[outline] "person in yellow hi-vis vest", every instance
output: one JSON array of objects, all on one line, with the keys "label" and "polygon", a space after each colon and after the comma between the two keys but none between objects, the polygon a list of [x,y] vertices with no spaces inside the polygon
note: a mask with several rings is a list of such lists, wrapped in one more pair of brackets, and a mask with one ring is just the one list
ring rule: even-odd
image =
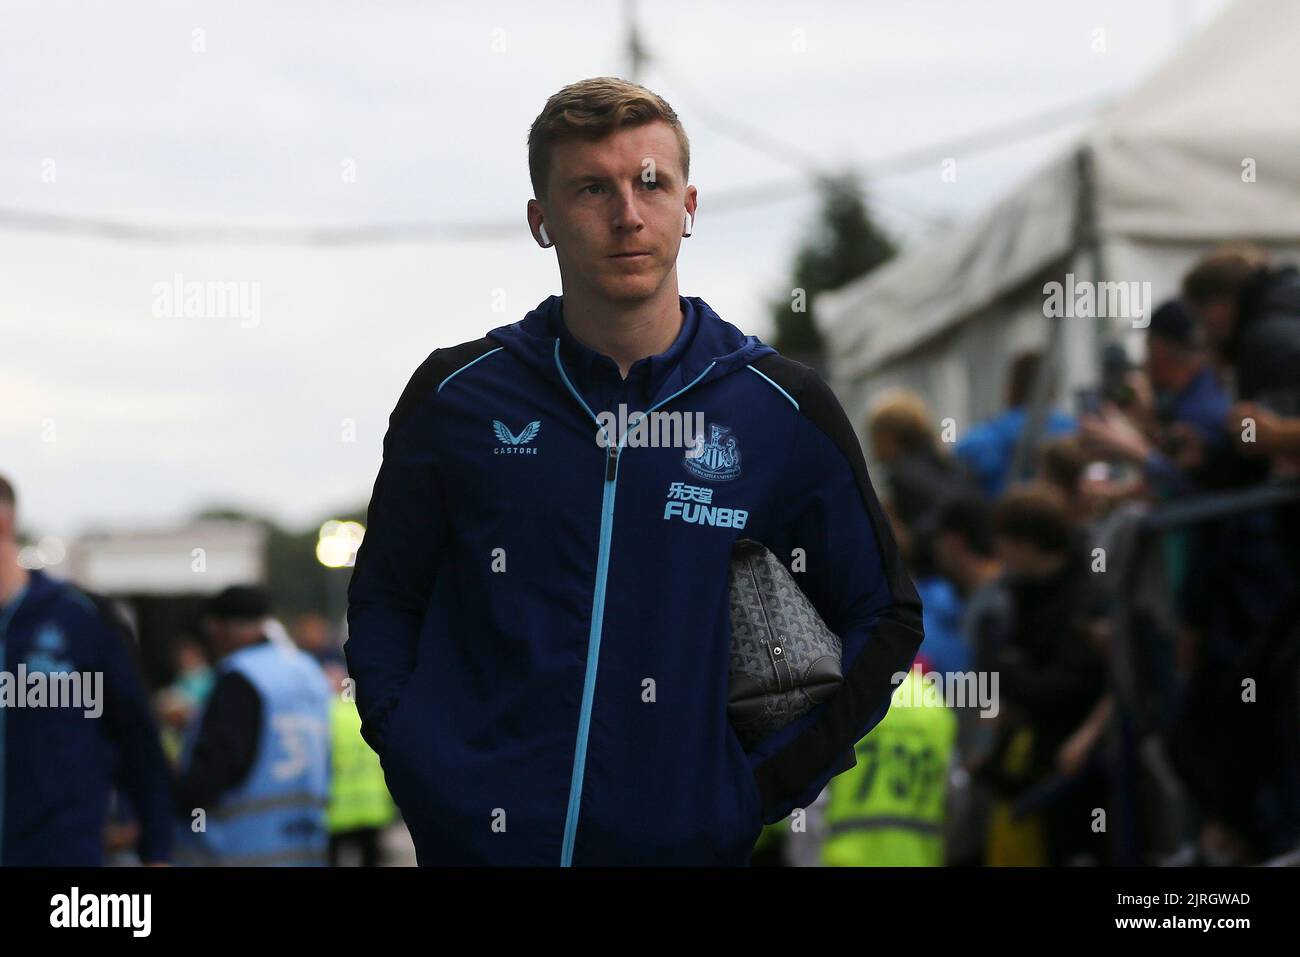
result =
[{"label": "person in yellow hi-vis vest", "polygon": [[827,835],[822,848],[823,863],[832,866],[942,866],[944,862],[943,828],[949,766],[953,754],[957,727],[956,715],[945,705],[939,688],[927,689],[920,669],[914,667],[898,686],[886,716],[856,747],[857,766],[832,779],[828,786],[829,799],[824,822]]},{"label": "person in yellow hi-vis vest", "polygon": [[326,814],[329,836],[330,864],[337,867],[345,847],[359,847],[362,866],[378,866],[382,861],[380,839],[382,829],[394,820],[396,808],[387,788],[379,758],[361,736],[361,720],[354,700],[337,693],[332,700],[330,715],[333,762],[330,791]]},{"label": "person in yellow hi-vis vest", "polygon": [[[1004,795],[995,796],[990,812],[984,863],[988,866],[1016,866],[1039,867],[1048,865],[1048,852],[1041,814],[1032,814],[1019,817],[1014,813],[1015,798]],[[999,769],[1006,779],[1021,780],[1030,767],[1033,748],[1033,730],[1028,727],[1021,727],[1010,733],[1005,748],[996,759]]]}]

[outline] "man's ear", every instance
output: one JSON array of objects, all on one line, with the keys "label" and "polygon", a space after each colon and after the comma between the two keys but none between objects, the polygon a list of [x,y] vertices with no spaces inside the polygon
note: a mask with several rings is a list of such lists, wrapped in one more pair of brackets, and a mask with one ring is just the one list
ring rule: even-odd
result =
[{"label": "man's ear", "polygon": [[[526,217],[530,231],[533,235],[534,239],[539,241],[544,246],[548,248],[554,243],[549,235],[538,237],[545,220],[545,210],[538,199],[529,199],[526,206]],[[533,228],[534,219],[538,219],[538,229]]]}]

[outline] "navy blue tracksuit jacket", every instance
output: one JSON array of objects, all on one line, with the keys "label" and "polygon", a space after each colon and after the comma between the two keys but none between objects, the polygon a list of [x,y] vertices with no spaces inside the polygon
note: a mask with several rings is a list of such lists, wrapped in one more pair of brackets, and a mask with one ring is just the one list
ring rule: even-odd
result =
[{"label": "navy blue tracksuit jacket", "polygon": [[[679,297],[684,319],[679,339],[663,354],[639,360],[622,383],[611,360],[580,345],[562,324],[562,297],[551,296],[520,320],[470,342],[434,351],[415,372],[392,413],[349,593],[347,656],[367,739],[381,756],[389,787],[410,828],[421,864],[605,865],[745,864],[760,828],[811,802],[889,707],[892,674],[907,670],[922,639],[921,607],[872,490],[859,444],[837,400],[816,373],[725,322],[699,297]],[[783,561],[843,644],[845,685],[814,711],[745,751],[727,719],[729,640],[728,566],[732,544],[741,537],[761,541]],[[690,448],[597,441],[613,400],[643,412],[682,412],[704,429]]]},{"label": "navy blue tracksuit jacket", "polygon": [[7,866],[101,866],[104,861],[104,828],[108,821],[110,793],[115,784],[130,801],[142,828],[138,854],[144,862],[162,862],[169,858],[172,823],[169,772],[147,695],[127,641],[88,594],[34,569],[24,590],[0,610],[0,667],[15,690],[18,676],[43,673],[47,682],[60,673],[79,673],[93,686],[92,675],[100,674],[102,699],[96,712],[79,706],[0,707],[0,864]]}]

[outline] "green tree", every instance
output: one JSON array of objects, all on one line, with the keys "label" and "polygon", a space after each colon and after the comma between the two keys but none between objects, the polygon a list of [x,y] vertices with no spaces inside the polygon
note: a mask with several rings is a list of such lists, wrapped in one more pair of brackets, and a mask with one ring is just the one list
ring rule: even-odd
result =
[{"label": "green tree", "polygon": [[820,210],[812,229],[802,242],[796,254],[791,285],[769,302],[775,330],[772,345],[783,354],[821,369],[824,364],[824,345],[814,320],[814,297],[821,292],[836,289],[869,272],[890,259],[897,252],[894,243],[874,224],[862,195],[862,187],[852,171],[825,177],[819,184]]}]

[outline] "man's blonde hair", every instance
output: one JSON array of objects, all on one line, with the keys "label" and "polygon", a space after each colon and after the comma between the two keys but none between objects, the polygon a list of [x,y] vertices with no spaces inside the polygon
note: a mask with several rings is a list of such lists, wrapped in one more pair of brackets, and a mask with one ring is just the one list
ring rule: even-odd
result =
[{"label": "man's blonde hair", "polygon": [[683,183],[689,181],[690,148],[689,141],[676,113],[666,101],[645,87],[616,77],[596,77],[569,84],[551,97],[531,126],[528,138],[529,171],[535,198],[545,200],[551,165],[551,147],[562,141],[573,139],[598,140],[620,128],[637,126],[661,120],[673,129],[680,145]]}]

